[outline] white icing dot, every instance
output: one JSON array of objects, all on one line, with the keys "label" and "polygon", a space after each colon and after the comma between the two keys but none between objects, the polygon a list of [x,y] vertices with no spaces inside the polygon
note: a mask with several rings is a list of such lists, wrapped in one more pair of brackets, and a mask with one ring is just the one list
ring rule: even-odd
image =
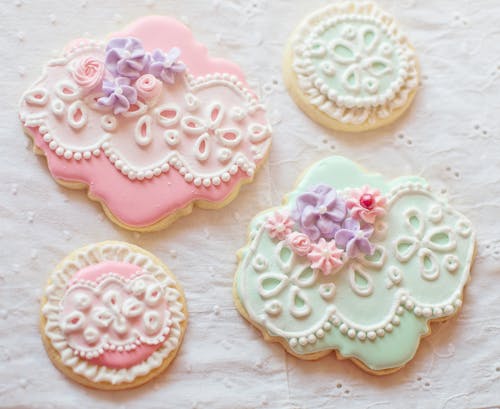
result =
[{"label": "white icing dot", "polygon": [[348,337],[353,338],[356,336],[356,331],[352,328],[350,328],[347,332]]},{"label": "white icing dot", "polygon": [[361,339],[359,340],[363,341],[365,340],[367,336],[366,332],[362,331],[359,331],[357,334],[358,339]]},{"label": "white icing dot", "polygon": [[303,346],[307,345],[307,341],[308,342],[306,337],[300,337],[299,340],[299,344]]}]

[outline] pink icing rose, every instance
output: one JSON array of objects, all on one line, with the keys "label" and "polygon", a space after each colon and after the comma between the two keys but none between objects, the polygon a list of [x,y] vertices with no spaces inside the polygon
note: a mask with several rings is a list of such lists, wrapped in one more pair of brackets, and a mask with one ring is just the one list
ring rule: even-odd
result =
[{"label": "pink icing rose", "polygon": [[287,237],[287,241],[293,252],[300,256],[305,256],[310,253],[311,245],[311,241],[309,237],[305,234],[298,232],[291,232]]},{"label": "pink icing rose", "polygon": [[279,240],[284,240],[292,231],[294,225],[294,221],[290,217],[288,213],[282,213],[275,211],[273,215],[269,216],[265,224],[265,228],[267,229],[268,233],[271,238],[275,238]]},{"label": "pink icing rose", "polygon": [[145,74],[138,78],[135,84],[135,88],[137,89],[138,96],[145,101],[151,102],[155,100],[159,95],[162,89],[162,82],[156,79],[153,75],[149,74]]},{"label": "pink icing rose", "polygon": [[357,220],[372,224],[374,223],[376,218],[385,215],[386,198],[382,195],[378,189],[374,189],[368,186],[364,186],[360,189],[355,189],[351,192],[351,196],[347,199],[346,204],[347,208],[351,211],[351,217]]},{"label": "pink icing rose", "polygon": [[311,268],[321,270],[324,275],[329,275],[340,270],[344,262],[343,259],[343,250],[337,248],[334,240],[327,241],[322,237],[318,242],[311,245],[311,250],[307,256],[311,264]]},{"label": "pink icing rose", "polygon": [[86,90],[90,90],[101,84],[104,76],[104,72],[105,68],[103,63],[99,60],[93,57],[87,57],[80,60],[72,73],[73,78],[78,85]]}]

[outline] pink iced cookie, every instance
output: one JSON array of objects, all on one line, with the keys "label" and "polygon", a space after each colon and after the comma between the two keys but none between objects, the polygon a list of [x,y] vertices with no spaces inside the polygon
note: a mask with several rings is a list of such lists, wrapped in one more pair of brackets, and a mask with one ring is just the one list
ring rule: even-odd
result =
[{"label": "pink iced cookie", "polygon": [[125,389],[143,384],[164,370],[175,356],[180,346],[185,329],[187,315],[182,291],[168,268],[152,255],[138,247],[126,243],[110,241],[91,245],[75,251],[64,259],[51,274],[42,304],[41,328],[43,340],[48,353],[55,366],[72,379],[85,385],[103,389]]},{"label": "pink iced cookie", "polygon": [[33,138],[36,150],[46,156],[49,169],[55,179],[65,185],[88,188],[89,197],[100,202],[109,218],[123,227],[134,230],[153,230],[165,227],[179,217],[189,213],[194,205],[212,208],[222,207],[235,197],[241,185],[251,181],[257,168],[265,158],[270,147],[271,128],[265,116],[265,109],[247,85],[239,67],[228,61],[210,58],[205,48],[194,40],[191,31],[173,18],[155,16],[140,19],[120,33],[114,33],[106,44],[89,40],[78,40],[71,43],[62,57],[49,62],[42,77],[23,95],[20,104],[20,118],[27,133]]}]

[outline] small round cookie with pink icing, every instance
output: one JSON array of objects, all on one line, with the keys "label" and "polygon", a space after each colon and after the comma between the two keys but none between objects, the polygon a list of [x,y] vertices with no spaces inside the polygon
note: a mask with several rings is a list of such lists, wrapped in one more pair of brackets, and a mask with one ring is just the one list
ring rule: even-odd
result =
[{"label": "small round cookie with pink icing", "polygon": [[71,188],[86,188],[91,199],[99,201],[112,221],[127,229],[139,231],[157,230],[190,213],[194,205],[206,208],[220,208],[234,199],[242,185],[252,181],[255,173],[267,156],[271,142],[271,127],[266,117],[266,110],[256,94],[250,89],[240,68],[231,62],[208,56],[206,49],[195,40],[190,30],[181,23],[169,17],[152,16],[140,19],[119,33],[113,33],[108,41],[78,40],[71,43],[60,58],[51,61],[46,65],[43,76],[22,95],[19,109],[20,119],[27,134],[33,139],[35,151],[46,156],[49,170],[56,181]]},{"label": "small round cookie with pink icing", "polygon": [[72,380],[93,388],[108,390],[116,390],[132,388],[145,383],[165,370],[175,357],[182,342],[187,322],[187,311],[183,292],[173,275],[163,263],[152,254],[136,246],[123,242],[107,241],[80,248],[64,258],[50,275],[41,306],[41,334],[47,352],[54,365]]}]

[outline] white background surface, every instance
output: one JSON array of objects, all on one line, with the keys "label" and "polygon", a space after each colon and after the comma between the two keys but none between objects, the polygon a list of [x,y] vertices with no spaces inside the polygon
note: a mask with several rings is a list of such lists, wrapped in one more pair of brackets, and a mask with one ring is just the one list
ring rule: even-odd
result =
[{"label": "white background surface", "polygon": [[[293,103],[283,88],[281,73],[282,50],[289,34],[304,14],[328,3],[321,0],[216,0],[212,1],[116,0],[0,0],[0,48],[2,67],[0,90],[0,407],[61,408],[306,408],[485,408],[500,406],[500,129],[500,2],[496,0],[379,0],[379,4],[397,17],[418,52],[422,70],[422,86],[409,113],[391,127],[361,135],[334,134],[314,124]],[[287,355],[279,345],[264,342],[260,334],[237,314],[230,293],[236,264],[235,251],[245,243],[247,224],[256,212],[279,203],[283,194],[290,190],[304,167],[332,153],[345,155],[390,178],[405,174],[420,174],[429,180],[435,191],[448,195],[452,204],[474,222],[478,235],[478,256],[460,315],[446,323],[433,325],[433,335],[423,340],[415,359],[397,374],[381,377],[367,375],[348,361],[338,361],[333,354],[316,362],[303,362]],[[86,34],[98,40],[137,17],[152,14],[171,14],[191,26],[198,40],[206,44],[212,55],[231,59],[239,64],[267,104],[274,127],[274,140],[270,157],[252,185],[246,185],[234,203],[219,211],[197,210],[160,233],[136,234],[119,229],[106,219],[99,205],[89,201],[83,191],[74,192],[58,186],[50,176],[44,159],[34,155],[17,119],[16,104],[24,89],[40,75],[43,64],[70,40]],[[48,271],[72,249],[107,239],[118,239],[133,242],[163,258],[184,286],[191,318],[184,343],[176,360],[162,376],[138,390],[110,393],[90,390],[69,381],[49,363],[38,333],[38,302]]]}]

